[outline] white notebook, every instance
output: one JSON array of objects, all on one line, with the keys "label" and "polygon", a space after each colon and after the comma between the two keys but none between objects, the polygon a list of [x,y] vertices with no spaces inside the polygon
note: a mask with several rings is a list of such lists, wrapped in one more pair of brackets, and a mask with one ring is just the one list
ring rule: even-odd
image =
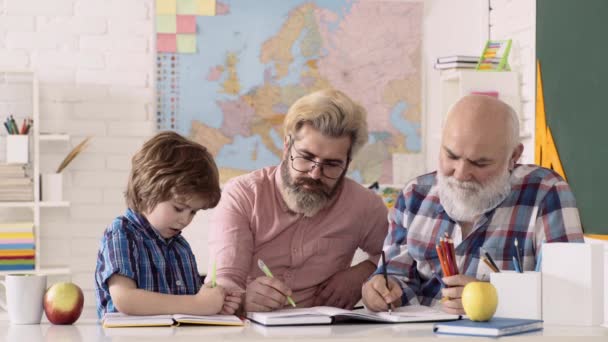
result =
[{"label": "white notebook", "polygon": [[388,323],[434,322],[456,320],[460,319],[460,316],[456,315],[447,314],[430,307],[424,306],[406,306],[393,310],[391,314],[387,312],[372,312],[365,309],[360,309],[351,311],[333,307],[321,306],[316,307],[289,309],[285,309],[272,312],[249,312],[246,317],[257,323],[268,326],[293,325],[307,325],[330,324],[341,321],[362,321]]},{"label": "white notebook", "polygon": [[127,315],[120,313],[105,313],[103,320],[103,328],[133,327],[168,326],[186,324],[211,325],[230,326],[243,326],[243,321],[236,316],[232,315],[215,315],[201,316],[180,314],[168,315],[161,315],[141,316]]}]

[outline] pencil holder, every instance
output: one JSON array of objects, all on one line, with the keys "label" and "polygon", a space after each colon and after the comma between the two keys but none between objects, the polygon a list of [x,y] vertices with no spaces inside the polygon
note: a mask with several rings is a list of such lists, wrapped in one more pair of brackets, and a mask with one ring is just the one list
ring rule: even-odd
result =
[{"label": "pencil holder", "polygon": [[490,273],[490,281],[496,288],[498,295],[498,307],[495,316],[498,317],[529,319],[542,319],[542,277],[540,272],[532,272],[532,271],[520,273],[513,271],[501,271],[500,273]]},{"label": "pencil holder", "polygon": [[58,202],[63,200],[63,173],[50,173],[48,174],[42,174],[41,179],[41,200],[49,202]]},{"label": "pencil holder", "polygon": [[8,135],[6,142],[6,162],[9,163],[25,164],[29,162],[29,135]]},{"label": "pencil holder", "polygon": [[557,324],[591,326],[598,325],[603,322],[604,270],[603,246],[599,244],[583,243],[545,243],[542,248],[543,318],[546,323]]}]

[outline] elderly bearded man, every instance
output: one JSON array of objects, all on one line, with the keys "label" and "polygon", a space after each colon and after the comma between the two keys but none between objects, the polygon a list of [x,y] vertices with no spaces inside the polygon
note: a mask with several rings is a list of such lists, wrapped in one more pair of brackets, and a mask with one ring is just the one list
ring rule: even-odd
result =
[{"label": "elderly bearded man", "polygon": [[[519,125],[516,113],[505,103],[489,96],[471,95],[461,99],[450,109],[443,131],[438,171],[421,176],[406,185],[389,214],[389,233],[383,246],[388,256],[389,285],[387,289],[382,275],[376,275],[363,285],[363,302],[369,310],[386,311],[389,304],[397,306],[416,304],[433,306],[444,296],[442,308],[447,313],[464,314],[461,301],[462,288],[471,281],[488,280],[491,270],[480,259],[480,248],[485,249],[493,258],[501,270],[513,269],[512,260],[515,240],[523,252],[523,270],[534,270],[537,256],[543,242],[582,242],[583,238],[580,220],[574,197],[567,183],[555,172],[538,166],[516,164],[524,149],[519,140]],[[441,268],[435,246],[445,234],[454,240],[456,263],[461,274],[442,278],[448,287],[441,290],[441,285],[432,275],[433,271],[440,272]]]}]

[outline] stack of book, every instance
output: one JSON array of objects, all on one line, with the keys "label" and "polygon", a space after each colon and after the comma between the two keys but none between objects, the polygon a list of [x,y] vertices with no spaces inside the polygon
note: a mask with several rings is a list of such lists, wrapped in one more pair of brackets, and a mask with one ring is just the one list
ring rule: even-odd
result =
[{"label": "stack of book", "polygon": [[448,69],[475,69],[479,61],[479,56],[465,56],[455,55],[451,56],[441,57],[437,58],[435,65],[435,69],[443,70]]},{"label": "stack of book", "polygon": [[35,249],[34,234],[33,230],[34,226],[32,222],[16,222],[14,223],[0,223],[0,271],[12,271],[33,270],[35,265]]},{"label": "stack of book", "polygon": [[27,174],[24,165],[20,164],[0,164],[0,201],[33,201],[33,183],[31,178]]}]

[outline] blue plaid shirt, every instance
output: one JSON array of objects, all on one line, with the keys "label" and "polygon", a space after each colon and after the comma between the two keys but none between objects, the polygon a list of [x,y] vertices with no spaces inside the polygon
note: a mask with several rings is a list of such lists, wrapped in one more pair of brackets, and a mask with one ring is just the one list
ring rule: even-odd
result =
[{"label": "blue plaid shirt", "polygon": [[[441,268],[435,246],[446,233],[455,240],[455,252],[459,273],[488,281],[491,270],[480,258],[480,247],[484,248],[492,257],[500,269],[513,270],[512,258],[516,238],[523,255],[523,270],[534,270],[537,254],[543,242],[584,242],[580,219],[573,194],[565,181],[553,171],[533,165],[517,165],[510,177],[512,191],[498,206],[485,212],[475,224],[469,235],[462,239],[460,227],[444,210],[440,202],[436,180],[436,172],[421,176],[409,183],[400,194],[393,209],[389,213],[389,232],[383,248],[387,255],[388,273],[398,280],[404,292],[402,299],[403,305],[418,304],[432,306],[437,304],[441,297],[441,284],[431,276],[434,269],[441,277]],[[381,264],[376,274],[383,273]]]},{"label": "blue plaid shirt", "polygon": [[128,209],[124,215],[116,218],[104,233],[98,254],[95,278],[97,313],[100,319],[107,312],[116,312],[117,310],[111,298],[107,281],[112,275],[117,274],[133,279],[139,289],[161,293],[179,295],[196,294],[200,288],[202,283],[199,275],[195,258],[191,249],[184,237],[178,235],[170,239],[163,238],[148,222],[146,218]]}]

